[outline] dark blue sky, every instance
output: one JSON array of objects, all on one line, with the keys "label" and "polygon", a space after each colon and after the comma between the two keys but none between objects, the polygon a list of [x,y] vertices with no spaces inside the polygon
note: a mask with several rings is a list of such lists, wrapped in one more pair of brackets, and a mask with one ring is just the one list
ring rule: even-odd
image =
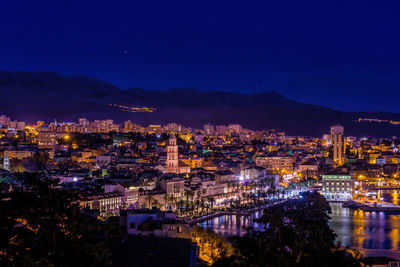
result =
[{"label": "dark blue sky", "polygon": [[365,0],[361,1],[287,1],[283,0],[245,1],[190,1],[159,1],[143,0],[139,1],[35,0],[0,0],[0,70],[43,70],[60,72],[64,74],[85,74],[106,80],[122,88],[136,87],[158,90],[181,87],[194,87],[204,90],[220,90],[250,93],[266,90],[275,90],[297,101],[319,104],[343,110],[367,110],[400,112],[400,1]]}]

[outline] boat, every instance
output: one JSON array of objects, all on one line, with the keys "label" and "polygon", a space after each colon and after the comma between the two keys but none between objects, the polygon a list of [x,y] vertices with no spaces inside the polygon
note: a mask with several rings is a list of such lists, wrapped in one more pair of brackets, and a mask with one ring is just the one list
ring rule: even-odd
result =
[{"label": "boat", "polygon": [[342,203],[342,207],[348,208],[357,209],[363,206],[363,205],[355,201],[351,200],[347,201]]}]

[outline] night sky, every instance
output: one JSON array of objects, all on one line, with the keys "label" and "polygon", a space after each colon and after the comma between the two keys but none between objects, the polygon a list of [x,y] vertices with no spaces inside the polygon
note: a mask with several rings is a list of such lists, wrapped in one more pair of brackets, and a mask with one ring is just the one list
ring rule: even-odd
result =
[{"label": "night sky", "polygon": [[267,0],[261,1],[190,1],[159,1],[143,0],[139,1],[35,0],[0,0],[0,70],[40,70],[60,72],[67,75],[84,74],[108,81],[124,89],[132,87],[159,90],[190,87],[205,90],[221,90],[248,93],[275,90],[292,99],[302,102],[318,104],[346,111],[362,110],[400,112],[400,5],[400,1],[332,1]]}]

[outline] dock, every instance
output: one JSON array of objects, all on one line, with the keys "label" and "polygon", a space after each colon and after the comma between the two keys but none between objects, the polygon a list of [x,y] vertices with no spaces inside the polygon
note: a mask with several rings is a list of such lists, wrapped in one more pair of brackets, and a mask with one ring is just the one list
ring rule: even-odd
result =
[{"label": "dock", "polygon": [[255,212],[262,210],[278,203],[283,202],[281,201],[277,201],[279,202],[271,203],[257,207],[249,208],[242,210],[225,211],[221,211],[206,215],[196,218],[184,221],[186,222],[186,223],[190,225],[194,225],[214,218],[227,215],[232,216],[232,215],[241,216],[249,216]]},{"label": "dock", "polygon": [[359,209],[366,212],[381,212],[396,213],[400,213],[400,206],[389,203],[362,203],[353,201],[349,201],[342,204],[343,207],[345,207],[353,209]]}]

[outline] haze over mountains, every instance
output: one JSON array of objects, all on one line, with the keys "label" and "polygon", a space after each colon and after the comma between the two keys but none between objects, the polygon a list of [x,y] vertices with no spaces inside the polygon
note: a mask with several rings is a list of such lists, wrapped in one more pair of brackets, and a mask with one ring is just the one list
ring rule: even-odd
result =
[{"label": "haze over mountains", "polygon": [[[358,117],[387,119],[400,121],[400,114],[379,112],[343,112],[316,105],[304,104],[291,100],[276,92],[271,91],[255,94],[244,94],[216,91],[201,91],[197,89],[173,89],[165,91],[154,91],[134,88],[123,90],[107,82],[86,76],[64,76],[60,74],[51,72],[20,72],[0,71],[0,113],[10,116],[14,119],[33,123],[38,120],[53,121],[56,117],[57,121],[75,121],[82,116],[91,120],[98,119],[112,119],[118,123],[129,119],[133,122],[145,125],[150,124],[165,124],[171,122],[181,123],[188,126],[201,128],[205,123],[220,124],[238,123],[249,129],[264,129],[275,128],[286,132],[291,135],[302,135],[319,136],[329,132],[329,127],[334,124],[342,124],[345,128],[345,135],[370,136],[400,136],[400,126],[378,123],[355,122]],[[109,105],[115,104],[133,107],[150,107],[158,109],[152,113],[130,113]]]}]

